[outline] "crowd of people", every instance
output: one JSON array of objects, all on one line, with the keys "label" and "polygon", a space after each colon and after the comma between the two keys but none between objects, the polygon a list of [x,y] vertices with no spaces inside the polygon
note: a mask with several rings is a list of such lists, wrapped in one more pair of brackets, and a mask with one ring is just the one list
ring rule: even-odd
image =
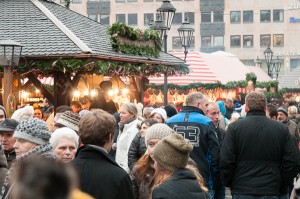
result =
[{"label": "crowd of people", "polygon": [[[118,108],[113,106],[111,99],[105,95],[105,90],[112,85],[102,82],[103,98],[100,104],[91,103],[87,98],[72,102],[69,106],[60,106],[50,113],[51,107],[47,99],[47,109],[38,107],[28,106],[21,108],[14,112],[11,118],[7,118],[5,109],[0,105],[0,140],[1,144],[0,157],[0,198],[7,199],[75,199],[79,198],[112,199],[160,199],[164,198],[177,199],[225,199],[226,187],[229,187],[233,199],[284,199],[300,197],[300,179],[297,183],[297,176],[300,172],[299,139],[300,117],[297,106],[290,104],[279,105],[268,103],[264,94],[260,92],[251,92],[246,96],[244,104],[231,98],[221,101],[212,102],[203,94],[199,92],[190,93],[186,98],[185,104],[179,112],[172,104],[159,107],[149,105],[145,107],[131,103],[124,103]],[[106,103],[106,109],[99,107]]]}]

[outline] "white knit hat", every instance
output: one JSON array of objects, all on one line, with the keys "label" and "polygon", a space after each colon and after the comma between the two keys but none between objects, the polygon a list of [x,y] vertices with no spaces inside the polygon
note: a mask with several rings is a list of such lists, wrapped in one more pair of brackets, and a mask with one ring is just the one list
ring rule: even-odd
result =
[{"label": "white knit hat", "polygon": [[11,119],[13,119],[20,123],[21,122],[25,120],[27,120],[31,118],[33,118],[34,112],[34,110],[32,106],[26,106],[22,108],[16,110],[11,117]]},{"label": "white knit hat", "polygon": [[161,108],[155,108],[151,113],[151,117],[156,113],[160,114],[162,116],[165,122],[167,119],[167,114],[165,109]]},{"label": "white knit hat", "polygon": [[167,124],[161,123],[157,123],[149,127],[146,131],[145,138],[145,143],[147,147],[148,145],[148,141],[152,139],[158,139],[160,140],[170,134],[175,133]]}]

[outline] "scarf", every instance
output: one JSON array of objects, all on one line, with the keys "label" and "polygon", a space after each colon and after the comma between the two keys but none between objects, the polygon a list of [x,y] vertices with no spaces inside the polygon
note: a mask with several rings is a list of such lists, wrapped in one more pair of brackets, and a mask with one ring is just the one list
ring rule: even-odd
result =
[{"label": "scarf", "polygon": [[122,133],[125,125],[130,123],[135,120],[136,120],[136,117],[134,117],[130,119],[124,122],[125,123],[119,122],[119,128]]},{"label": "scarf", "polygon": [[33,155],[39,155],[52,159],[56,159],[56,158],[52,151],[52,148],[49,143],[47,143],[45,144],[39,145],[35,147],[18,158],[14,160],[14,161],[5,178],[5,180],[1,190],[0,199],[4,199],[9,187],[8,184],[9,184],[9,180],[14,169],[14,165],[18,162],[19,162]]}]

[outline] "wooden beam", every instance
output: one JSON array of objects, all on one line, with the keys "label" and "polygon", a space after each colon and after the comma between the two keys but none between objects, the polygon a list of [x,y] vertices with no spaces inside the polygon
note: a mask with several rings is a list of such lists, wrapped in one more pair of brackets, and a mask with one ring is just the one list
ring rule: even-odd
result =
[{"label": "wooden beam", "polygon": [[26,76],[32,83],[35,87],[39,89],[44,97],[48,99],[53,105],[54,103],[54,95],[39,81],[32,73],[28,73]]}]

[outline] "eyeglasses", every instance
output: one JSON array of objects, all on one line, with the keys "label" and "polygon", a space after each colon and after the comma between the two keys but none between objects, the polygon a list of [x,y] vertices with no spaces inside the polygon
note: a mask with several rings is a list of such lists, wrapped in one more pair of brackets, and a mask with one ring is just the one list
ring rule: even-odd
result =
[{"label": "eyeglasses", "polygon": [[0,119],[3,119],[5,116],[4,115],[0,115]]}]

